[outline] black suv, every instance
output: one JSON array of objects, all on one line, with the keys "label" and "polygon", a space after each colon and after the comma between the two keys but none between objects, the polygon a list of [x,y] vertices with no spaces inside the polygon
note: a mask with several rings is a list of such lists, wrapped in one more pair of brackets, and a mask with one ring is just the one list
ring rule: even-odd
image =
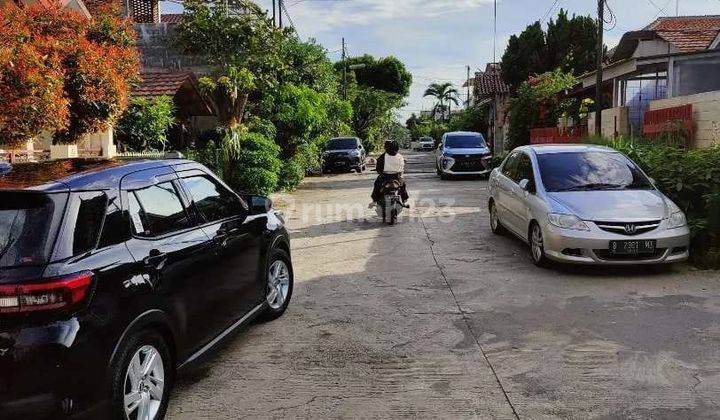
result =
[{"label": "black suv", "polygon": [[92,418],[161,419],[164,415],[177,369],[187,366],[238,327],[257,317],[267,321],[281,316],[287,307],[293,290],[293,274],[288,236],[283,221],[265,197],[237,195],[202,165],[186,159],[136,162],[75,160],[64,160],[15,166],[0,177],[0,405],[0,419],[42,412],[51,415],[97,413]]},{"label": "black suv", "polygon": [[366,169],[365,163],[366,153],[359,138],[353,137],[340,137],[331,139],[326,143],[323,154],[323,172],[328,172],[336,170],[348,171],[355,170],[360,173]]}]

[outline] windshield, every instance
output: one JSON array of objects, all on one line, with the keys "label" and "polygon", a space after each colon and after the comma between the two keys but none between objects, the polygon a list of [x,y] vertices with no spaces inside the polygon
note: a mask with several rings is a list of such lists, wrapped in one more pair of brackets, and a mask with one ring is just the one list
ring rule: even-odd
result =
[{"label": "windshield", "polygon": [[600,190],[645,189],[653,189],[651,183],[635,164],[622,154],[615,152],[568,152],[564,153],[557,153],[539,154],[537,158],[542,181],[546,190],[550,192]]},{"label": "windshield", "polygon": [[326,150],[340,150],[353,149],[357,148],[358,143],[356,138],[336,138],[329,140],[326,144]]},{"label": "windshield", "polygon": [[486,145],[483,136],[478,134],[476,135],[450,135],[446,137],[445,144],[445,148],[482,148],[486,147]]},{"label": "windshield", "polygon": [[67,198],[66,194],[58,195],[50,195],[30,193],[0,193],[0,267],[6,267],[43,264],[48,261],[55,237],[60,216]]}]

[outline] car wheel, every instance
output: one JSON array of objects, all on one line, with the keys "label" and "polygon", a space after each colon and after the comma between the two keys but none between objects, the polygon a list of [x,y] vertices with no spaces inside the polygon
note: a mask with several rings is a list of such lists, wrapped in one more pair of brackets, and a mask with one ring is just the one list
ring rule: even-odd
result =
[{"label": "car wheel", "polygon": [[534,221],[531,226],[530,233],[530,245],[531,255],[533,262],[536,266],[546,266],[547,260],[544,249],[544,242],[541,227]]},{"label": "car wheel", "polygon": [[119,356],[115,365],[112,369],[111,382],[111,401],[112,417],[116,419],[129,420],[158,420],[164,418],[167,408],[175,372],[170,350],[164,338],[159,334],[150,330],[146,330],[132,336],[122,344],[118,351]]},{"label": "car wheel", "polygon": [[269,257],[266,273],[266,304],[267,308],[260,319],[264,321],[270,321],[279,318],[286,310],[289,304],[292,294],[294,282],[294,278],[292,266],[289,256],[284,250],[278,249],[274,249]]},{"label": "car wheel", "polygon": [[442,172],[441,171],[440,176],[441,180],[447,180],[449,179],[449,175],[446,174]]},{"label": "car wheel", "polygon": [[504,233],[506,229],[502,225],[500,221],[496,206],[493,200],[489,207],[490,219],[490,223],[491,229],[494,234],[500,235]]}]

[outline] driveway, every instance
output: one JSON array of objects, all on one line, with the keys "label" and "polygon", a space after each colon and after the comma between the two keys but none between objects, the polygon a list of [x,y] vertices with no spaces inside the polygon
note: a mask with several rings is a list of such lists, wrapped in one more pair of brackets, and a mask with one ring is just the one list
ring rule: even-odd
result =
[{"label": "driveway", "polygon": [[296,280],[293,301],[285,317],[267,324],[255,324],[228,341],[178,382],[168,414],[170,419],[227,418],[411,417],[540,419],[545,418],[714,418],[720,408],[720,273],[681,266],[667,269],[535,268],[524,245],[514,238],[493,236],[489,229],[486,182],[481,180],[441,181],[436,177],[429,154],[407,152],[409,190],[415,205],[395,226],[383,226],[367,207],[373,174],[343,174],[308,179],[296,193],[278,197],[291,231]]}]

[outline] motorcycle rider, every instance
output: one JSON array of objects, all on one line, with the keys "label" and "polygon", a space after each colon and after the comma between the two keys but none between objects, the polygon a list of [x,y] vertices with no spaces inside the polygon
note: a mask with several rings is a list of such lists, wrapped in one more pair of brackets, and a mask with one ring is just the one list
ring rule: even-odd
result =
[{"label": "motorcycle rider", "polygon": [[409,197],[403,176],[405,163],[404,157],[399,152],[399,144],[393,141],[385,141],[385,152],[377,160],[375,169],[379,174],[375,181],[373,190],[371,195],[372,201],[371,206],[375,203],[379,202],[382,198],[381,190],[384,184],[389,181],[394,180],[399,181],[400,185],[400,195],[403,202],[403,205],[407,207],[406,203]]}]

